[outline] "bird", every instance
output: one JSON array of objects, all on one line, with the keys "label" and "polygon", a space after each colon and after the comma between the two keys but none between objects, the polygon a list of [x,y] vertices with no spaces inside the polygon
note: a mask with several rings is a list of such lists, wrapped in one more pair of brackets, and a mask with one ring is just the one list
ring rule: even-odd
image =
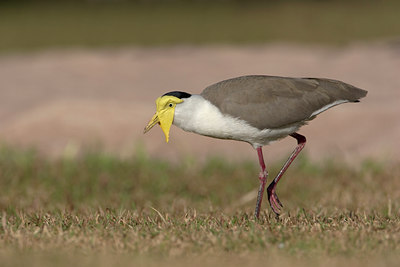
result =
[{"label": "bird", "polygon": [[279,216],[283,206],[276,193],[276,187],[285,172],[306,144],[306,137],[298,133],[299,129],[315,118],[319,114],[337,105],[350,102],[358,102],[367,95],[367,91],[337,80],[322,78],[303,78],[262,75],[247,75],[221,81],[207,87],[199,94],[193,94],[181,91],[171,91],[156,99],[156,112],[145,128],[144,134],[157,124],[160,126],[168,144],[170,128],[172,124],[186,131],[214,138],[240,141],[249,143],[256,150],[261,171],[259,175],[259,186],[254,216],[258,220],[268,175],[263,155],[262,147],[272,142],[289,136],[297,140],[297,145],[278,173],[267,188],[269,205],[274,213]]}]

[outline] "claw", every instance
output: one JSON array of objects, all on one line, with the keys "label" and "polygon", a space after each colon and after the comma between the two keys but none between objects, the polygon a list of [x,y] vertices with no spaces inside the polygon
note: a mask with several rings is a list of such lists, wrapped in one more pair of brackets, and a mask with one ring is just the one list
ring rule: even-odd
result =
[{"label": "claw", "polygon": [[271,186],[270,186],[267,188],[268,198],[270,205],[274,213],[278,216],[279,216],[281,209],[283,206],[275,192],[275,188],[274,184]]},{"label": "claw", "polygon": [[275,192],[273,194],[275,199],[281,208],[283,208],[283,205],[280,201],[278,197]]},{"label": "claw", "polygon": [[280,212],[280,208],[274,196],[272,195],[270,199],[269,200],[270,205],[272,209],[276,215],[279,215]]}]

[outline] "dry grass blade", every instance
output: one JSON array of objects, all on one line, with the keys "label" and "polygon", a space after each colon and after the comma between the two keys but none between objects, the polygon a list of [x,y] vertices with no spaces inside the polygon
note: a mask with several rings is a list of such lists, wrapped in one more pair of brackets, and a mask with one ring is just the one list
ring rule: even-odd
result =
[{"label": "dry grass blade", "polygon": [[156,212],[159,217],[160,217],[164,224],[167,224],[167,222],[163,215],[160,213],[162,212],[160,212],[156,209],[154,207],[150,207],[152,210]]}]

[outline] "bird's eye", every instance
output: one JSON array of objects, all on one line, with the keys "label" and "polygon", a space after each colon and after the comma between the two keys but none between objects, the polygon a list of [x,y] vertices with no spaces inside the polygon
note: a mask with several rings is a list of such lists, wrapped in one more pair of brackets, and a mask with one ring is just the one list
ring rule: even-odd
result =
[{"label": "bird's eye", "polygon": [[172,107],[173,107],[173,104],[171,103],[167,106]]}]

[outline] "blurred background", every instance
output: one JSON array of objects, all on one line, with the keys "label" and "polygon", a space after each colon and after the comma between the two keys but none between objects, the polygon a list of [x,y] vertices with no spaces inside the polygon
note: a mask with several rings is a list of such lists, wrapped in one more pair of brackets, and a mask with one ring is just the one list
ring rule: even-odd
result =
[{"label": "blurred background", "polygon": [[[222,141],[183,132],[177,128],[172,128],[170,143],[166,145],[161,129],[155,128],[144,136],[142,130],[155,111],[155,99],[165,92],[176,90],[198,93],[210,84],[236,76],[254,74],[307,77],[325,77],[341,80],[369,91],[368,97],[356,105],[347,104],[325,112],[299,132],[308,137],[307,154],[313,159],[337,157],[353,162],[368,158],[397,160],[399,156],[400,138],[400,2],[395,0],[380,1],[342,0],[243,1],[225,0],[215,1],[199,0],[129,1],[117,0],[33,1],[1,0],[0,5],[0,141],[5,146],[32,148],[51,157],[74,156],[88,149],[99,149],[116,155],[127,156],[138,153],[175,161],[185,157],[203,159],[213,155],[225,157],[231,160],[256,159],[256,154],[249,145],[228,141]],[[280,160],[288,155],[295,145],[294,140],[287,139],[264,148],[267,162]]]},{"label": "blurred background", "polygon": [[[299,266],[299,260],[308,259],[306,267],[319,262],[337,266],[351,259],[349,266],[393,262],[397,267],[400,248],[399,222],[400,201],[400,0],[275,0],[260,1],[218,0],[141,0],[68,0],[36,1],[0,0],[0,262],[5,266],[70,266],[77,262],[84,266],[116,266],[120,261],[145,263],[146,258],[157,261],[151,266],[165,266],[165,254],[173,259],[187,259],[191,266],[198,257],[202,267],[210,254],[214,254],[223,265],[270,261],[279,263],[292,262]],[[166,92],[176,90],[199,93],[207,86],[225,79],[247,74],[261,74],[301,77],[323,77],[341,80],[367,90],[369,94],[357,104],[345,104],[326,111],[300,130],[309,142],[279,184],[277,192],[284,206],[280,219],[275,220],[265,196],[259,223],[252,219],[257,194],[259,166],[254,148],[245,143],[219,140],[184,132],[172,126],[168,145],[159,126],[143,136],[143,129],[155,112],[155,99]],[[296,144],[294,138],[287,138],[264,147],[264,156],[271,178],[275,175]],[[188,266],[185,261],[172,266]]]}]

